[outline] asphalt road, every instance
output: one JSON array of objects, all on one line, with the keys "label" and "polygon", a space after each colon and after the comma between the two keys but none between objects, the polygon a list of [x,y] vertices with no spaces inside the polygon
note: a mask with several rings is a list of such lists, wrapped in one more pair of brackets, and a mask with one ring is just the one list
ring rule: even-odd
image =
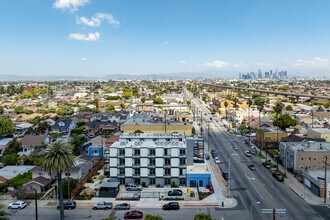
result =
[{"label": "asphalt road", "polygon": [[[280,183],[272,177],[270,171],[262,166],[260,159],[253,155],[250,157],[246,157],[242,151],[249,149],[244,143],[245,137],[236,136],[228,133],[220,122],[216,128],[213,121],[210,125],[210,141],[211,149],[215,149],[220,155],[221,163],[228,164],[229,160],[229,154],[231,154],[231,194],[241,200],[245,210],[250,210],[252,203],[259,201],[260,204],[253,204],[254,212],[253,219],[271,219],[272,214],[262,214],[261,209],[286,208],[286,214],[278,215],[277,214],[276,219],[286,219],[290,220],[295,219],[323,219],[316,211],[298,196],[284,183]],[[197,105],[203,116],[203,120],[209,119],[209,110],[196,99],[193,99],[193,103]],[[252,163],[256,165],[256,171],[252,171],[246,166]],[[206,123],[203,123],[205,137],[207,137],[207,128]],[[238,151],[233,151],[232,146],[238,146]],[[207,116],[203,115],[207,112]]]}]

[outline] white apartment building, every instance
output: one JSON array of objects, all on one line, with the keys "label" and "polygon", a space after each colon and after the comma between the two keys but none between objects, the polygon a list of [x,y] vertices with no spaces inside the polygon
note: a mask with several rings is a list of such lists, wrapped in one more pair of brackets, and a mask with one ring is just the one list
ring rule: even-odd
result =
[{"label": "white apartment building", "polygon": [[119,141],[113,143],[109,149],[110,165],[109,164],[111,181],[117,181],[122,184],[131,183],[150,185],[161,185],[159,186],[170,185],[173,181],[178,185],[186,185],[187,164],[192,166],[193,162],[193,141],[187,141],[184,135],[174,132],[172,133],[155,134],[149,133],[125,133],[120,136]]}]

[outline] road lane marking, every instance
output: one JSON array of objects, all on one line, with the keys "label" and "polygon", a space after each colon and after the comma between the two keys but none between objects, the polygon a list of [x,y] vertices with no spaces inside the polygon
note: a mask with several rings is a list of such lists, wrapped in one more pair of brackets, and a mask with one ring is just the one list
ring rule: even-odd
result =
[{"label": "road lane marking", "polygon": [[246,177],[256,191],[263,200],[263,197],[262,196],[254,185],[249,177],[245,174]]}]

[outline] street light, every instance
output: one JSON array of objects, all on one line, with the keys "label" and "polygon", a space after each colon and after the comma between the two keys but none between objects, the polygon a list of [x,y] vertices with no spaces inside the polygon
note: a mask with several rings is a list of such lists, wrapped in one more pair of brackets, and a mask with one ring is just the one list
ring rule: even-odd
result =
[{"label": "street light", "polygon": [[38,220],[38,214],[37,199],[37,192],[36,188],[33,188],[33,189],[35,193],[35,212],[36,218],[34,219]]},{"label": "street light", "polygon": [[258,202],[254,202],[251,204],[250,215],[250,219],[253,220],[253,214],[252,216],[253,206],[255,204],[260,204],[259,200]]}]

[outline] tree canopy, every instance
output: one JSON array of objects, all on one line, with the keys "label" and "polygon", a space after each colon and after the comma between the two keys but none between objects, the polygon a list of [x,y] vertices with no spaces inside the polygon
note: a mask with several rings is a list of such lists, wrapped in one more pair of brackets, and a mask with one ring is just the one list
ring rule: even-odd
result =
[{"label": "tree canopy", "polygon": [[277,126],[279,127],[283,130],[286,130],[284,129],[291,127],[289,126],[293,126],[297,125],[297,121],[293,118],[288,115],[289,114],[285,114],[280,116],[273,122],[274,127],[275,126],[279,125]]},{"label": "tree canopy", "polygon": [[0,136],[8,135],[13,133],[15,130],[15,129],[12,122],[9,118],[0,117]]}]

